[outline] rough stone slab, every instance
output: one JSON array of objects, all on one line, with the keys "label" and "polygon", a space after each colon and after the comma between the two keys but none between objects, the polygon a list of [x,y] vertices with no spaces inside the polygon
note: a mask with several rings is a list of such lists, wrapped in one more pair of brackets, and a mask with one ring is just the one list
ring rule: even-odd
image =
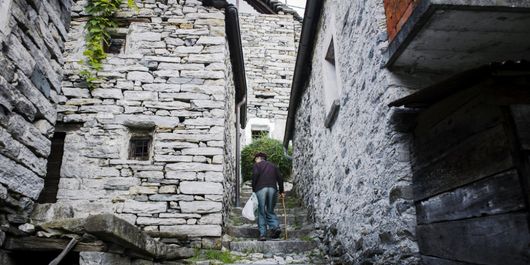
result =
[{"label": "rough stone slab", "polygon": [[25,119],[20,116],[16,115],[12,115],[9,121],[8,131],[12,134],[13,137],[21,142],[43,157],[48,157],[50,151],[51,145],[51,141],[41,134],[32,124],[28,123]]},{"label": "rough stone slab", "polygon": [[238,241],[230,242],[230,251],[246,252],[248,251],[262,253],[294,253],[310,251],[317,248],[317,243],[313,241],[292,240],[270,241],[257,241],[254,240],[250,241]]},{"label": "rough stone slab", "polygon": [[222,214],[218,213],[220,214],[211,214],[205,215],[199,219],[199,224],[222,224],[223,218]]},{"label": "rough stone slab", "polygon": [[[259,235],[259,231],[256,225],[252,224],[253,225],[242,226],[238,226],[228,225],[226,228],[226,233],[231,236],[241,238],[257,238]],[[294,227],[288,227],[288,233],[289,237],[294,238],[298,238],[309,234],[315,229],[311,226],[307,226],[302,228]],[[284,230],[283,223],[282,226],[282,233]]]},{"label": "rough stone slab", "polygon": [[123,212],[126,213],[158,213],[165,212],[167,209],[167,203],[163,202],[142,202],[131,200],[126,200],[123,207]]},{"label": "rough stone slab", "polygon": [[37,110],[33,104],[19,91],[9,83],[0,75],[0,104],[8,110],[11,111],[14,109],[28,119],[28,120],[33,121],[37,112]]},{"label": "rough stone slab", "polygon": [[43,117],[47,119],[50,123],[55,124],[56,118],[57,118],[56,111],[54,107],[50,102],[33,84],[21,71],[17,72],[19,79],[19,83],[17,87],[19,91],[23,93],[36,107],[39,114],[42,114]]},{"label": "rough stone slab", "polygon": [[159,70],[204,70],[205,67],[204,64],[192,64],[168,63],[160,63],[158,67]]},{"label": "rough stone slab", "polygon": [[183,77],[197,78],[206,79],[221,79],[225,77],[225,73],[222,71],[201,70],[200,70],[183,70],[180,72],[180,76]]},{"label": "rough stone slab", "polygon": [[158,194],[149,196],[150,201],[192,201],[194,200],[193,196],[186,195],[182,195],[162,194]]},{"label": "rough stone slab", "polygon": [[180,189],[181,193],[186,194],[198,194],[202,195],[211,194],[223,194],[223,186],[221,183],[207,182],[198,182],[184,181],[180,183]]},{"label": "rough stone slab", "polygon": [[196,118],[194,119],[186,119],[188,120],[184,121],[184,124],[188,125],[207,126],[223,126],[224,124],[224,119],[204,118]]},{"label": "rough stone slab", "polygon": [[203,100],[192,100],[191,103],[192,103],[192,107],[199,108],[215,109],[217,108],[219,109],[224,107],[225,103],[224,101]]},{"label": "rough stone slab", "polygon": [[109,264],[116,265],[132,265],[131,260],[129,257],[116,254],[109,253],[103,252],[79,252],[79,265],[111,265]]},{"label": "rough stone slab", "polygon": [[220,53],[222,54],[190,54],[188,60],[189,63],[207,63],[224,62],[224,54]]},{"label": "rough stone slab", "polygon": [[200,147],[196,148],[191,148],[183,149],[182,152],[183,155],[200,155],[209,156],[218,155],[222,155],[224,151],[220,148],[203,147]]},{"label": "rough stone slab", "polygon": [[104,215],[99,215],[89,216],[86,220],[84,226],[85,231],[98,237],[103,240],[112,242],[131,250],[140,254],[147,255],[153,257],[170,259],[191,257],[193,254],[193,250],[186,248],[174,248],[159,242],[148,236],[135,226],[111,214],[106,214]]},{"label": "rough stone slab", "polygon": [[175,225],[186,224],[186,219],[180,218],[160,218],[142,217],[138,217],[136,221],[137,224],[142,225]]},{"label": "rough stone slab", "polygon": [[6,156],[0,155],[0,183],[6,185],[9,189],[31,198],[36,200],[44,186],[44,180],[31,171],[7,158]]},{"label": "rough stone slab", "polygon": [[106,98],[119,99],[123,99],[123,95],[121,89],[116,89],[102,88],[99,88],[95,89],[91,92],[94,97],[99,98]]},{"label": "rough stone slab", "polygon": [[199,237],[220,237],[222,234],[222,229],[220,225],[178,225],[174,226],[160,226],[160,232],[174,234],[178,236]]},{"label": "rough stone slab", "polygon": [[215,45],[224,44],[226,40],[224,37],[215,37],[201,36],[197,42],[196,44],[204,44]]},{"label": "rough stone slab", "polygon": [[172,164],[167,164],[166,166],[166,170],[169,171],[191,172],[210,171],[215,171],[220,172],[224,169],[222,165],[216,165],[200,163],[174,163]]},{"label": "rough stone slab", "polygon": [[161,127],[177,127],[180,123],[178,117],[163,117],[151,115],[116,115],[115,120],[118,123],[133,127],[142,127],[146,125],[155,125]]},{"label": "rough stone slab", "polygon": [[179,84],[146,84],[142,86],[144,90],[149,91],[168,92],[179,92],[181,88],[181,85]]},{"label": "rough stone slab", "polygon": [[181,208],[182,213],[209,213],[220,212],[222,209],[223,204],[218,202],[202,201],[194,201],[192,202],[180,202],[179,204]]},{"label": "rough stone slab", "polygon": [[0,153],[16,161],[21,163],[43,178],[46,173],[46,165],[47,161],[43,158],[38,157],[25,146],[14,139],[11,136],[6,130],[0,127],[0,144],[3,148],[0,149]]},{"label": "rough stone slab", "polygon": [[223,182],[224,180],[224,174],[221,172],[206,172],[204,176],[205,181],[214,182]]},{"label": "rough stone slab", "polygon": [[154,81],[154,77],[150,74],[146,72],[134,71],[127,73],[127,78],[128,80],[144,82],[145,83],[151,83]]},{"label": "rough stone slab", "polygon": [[62,91],[63,95],[69,97],[83,98],[87,98],[91,95],[88,89],[71,87],[70,87],[62,85]]},{"label": "rough stone slab", "polygon": [[36,63],[32,56],[22,44],[18,38],[14,34],[10,36],[8,44],[6,45],[7,49],[7,56],[13,61],[15,65],[20,68],[23,73],[28,76],[32,76],[31,75],[35,67]]},{"label": "rough stone slab", "polygon": [[164,109],[167,110],[177,110],[186,109],[190,108],[190,103],[180,102],[181,101],[165,102],[164,102],[147,101],[143,103],[143,106],[150,108]]}]

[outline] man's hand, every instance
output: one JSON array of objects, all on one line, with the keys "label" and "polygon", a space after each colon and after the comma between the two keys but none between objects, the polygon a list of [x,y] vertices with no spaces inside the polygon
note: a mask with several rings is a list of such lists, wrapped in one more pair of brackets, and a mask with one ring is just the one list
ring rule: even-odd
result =
[{"label": "man's hand", "polygon": [[281,198],[285,198],[285,193],[279,193],[279,195]]}]

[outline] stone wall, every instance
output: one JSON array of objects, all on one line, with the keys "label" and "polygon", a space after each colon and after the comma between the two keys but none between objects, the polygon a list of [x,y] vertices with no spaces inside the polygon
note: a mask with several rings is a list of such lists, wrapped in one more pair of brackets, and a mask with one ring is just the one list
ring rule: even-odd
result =
[{"label": "stone wall", "polygon": [[[44,185],[44,178],[46,174],[46,160],[50,151],[50,139],[56,119],[55,104],[61,91],[62,67],[64,60],[62,53],[67,35],[69,17],[70,1],[28,0],[0,0],[0,206],[0,225],[4,231],[14,232],[13,228],[29,221],[28,217]],[[0,246],[5,235],[0,230]]]},{"label": "stone wall", "polygon": [[296,61],[296,55],[301,27],[301,23],[294,19],[292,15],[240,14],[241,32],[247,78],[248,90],[248,126],[245,131],[243,145],[250,143],[251,131],[255,125],[269,127],[270,136],[277,139],[283,139],[286,118],[290,95],[290,89]]},{"label": "stone wall", "polygon": [[[388,107],[388,103],[409,94],[414,89],[428,85],[440,77],[417,73],[392,73],[385,68],[385,51],[387,44],[386,24],[383,1],[330,1],[325,2],[315,43],[315,48],[307,90],[303,96],[296,118],[294,142],[294,165],[295,187],[310,210],[312,217],[325,232],[324,245],[329,254],[351,264],[415,264],[419,262],[415,231],[416,221],[412,198],[409,151],[411,136],[407,131],[403,112]],[[337,119],[330,129],[325,128],[324,123],[327,113],[324,105],[323,62],[329,43],[325,43],[334,33],[336,67],[342,90],[340,97],[340,108]]]},{"label": "stone wall", "polygon": [[[75,217],[83,217],[93,213],[113,212],[156,237],[163,237],[166,242],[186,236],[196,239],[221,236],[224,208],[228,201],[226,180],[232,178],[234,165],[225,163],[233,153],[231,146],[232,117],[234,96],[232,83],[225,81],[231,77],[225,33],[224,12],[214,8],[206,8],[197,0],[170,1],[165,4],[159,1],[138,1],[139,11],[124,11],[119,14],[121,27],[118,32],[126,33],[125,44],[119,54],[110,54],[98,76],[101,80],[97,88],[90,91],[79,76],[80,66],[77,62],[82,59],[84,32],[83,1],[79,1],[73,6],[72,25],[67,44],[65,74],[58,118],[66,134],[57,205],[72,205]],[[129,159],[129,139],[138,133],[153,138],[147,161]],[[192,240],[195,246],[201,246],[201,240]]]}]

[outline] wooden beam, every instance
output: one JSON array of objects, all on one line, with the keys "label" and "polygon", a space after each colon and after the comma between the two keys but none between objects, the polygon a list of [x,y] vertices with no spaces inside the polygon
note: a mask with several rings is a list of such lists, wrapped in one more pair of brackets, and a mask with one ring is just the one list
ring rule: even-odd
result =
[{"label": "wooden beam", "polygon": [[[10,237],[6,239],[4,246],[5,249],[15,251],[52,251],[61,250],[65,249],[70,241],[70,239],[54,238],[28,237],[24,237],[18,238],[14,237]],[[76,244],[72,251],[77,252],[103,252],[107,251],[107,245],[101,241],[96,241],[94,242],[80,242]]]},{"label": "wooden beam", "polygon": [[[501,107],[485,104],[479,96],[456,109],[452,109],[451,104],[446,102],[446,107],[451,109],[450,114],[443,117],[438,117],[439,113],[428,112],[429,114],[423,113],[415,133],[414,144],[414,161],[415,167],[420,167],[438,158],[454,146],[477,133],[493,127],[504,121],[503,115]],[[434,124],[429,125],[423,124],[432,122],[430,119],[438,121]],[[437,110],[441,112],[445,113],[447,111]]]},{"label": "wooden beam", "polygon": [[417,222],[420,224],[426,224],[443,221],[455,220],[467,218],[498,214],[521,210],[525,208],[524,196],[523,196],[518,174],[516,170],[512,170],[457,189],[453,191],[447,192],[417,203]]},{"label": "wooden beam", "polygon": [[428,256],[422,256],[422,264],[427,265],[474,265],[476,264],[461,262],[455,261]]},{"label": "wooden beam", "polygon": [[527,220],[528,214],[520,212],[500,215],[431,224],[427,225],[419,225],[417,228],[417,236],[420,252],[424,255],[438,257],[450,260],[480,264],[497,265],[526,265],[530,264],[530,233]]},{"label": "wooden beam", "polygon": [[514,167],[512,155],[512,149],[508,142],[504,128],[502,124],[477,134],[456,146],[447,152],[437,160],[425,167],[414,169],[413,181],[414,183],[414,196],[416,201],[422,200],[481,179],[487,177],[506,171]]}]

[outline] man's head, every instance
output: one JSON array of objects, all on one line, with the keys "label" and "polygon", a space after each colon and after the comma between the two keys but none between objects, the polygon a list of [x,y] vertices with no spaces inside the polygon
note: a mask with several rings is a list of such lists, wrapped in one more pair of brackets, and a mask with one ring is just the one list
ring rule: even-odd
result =
[{"label": "man's head", "polygon": [[255,163],[258,163],[264,160],[267,160],[267,155],[265,154],[266,153],[260,152],[256,154],[255,153],[254,159]]}]

